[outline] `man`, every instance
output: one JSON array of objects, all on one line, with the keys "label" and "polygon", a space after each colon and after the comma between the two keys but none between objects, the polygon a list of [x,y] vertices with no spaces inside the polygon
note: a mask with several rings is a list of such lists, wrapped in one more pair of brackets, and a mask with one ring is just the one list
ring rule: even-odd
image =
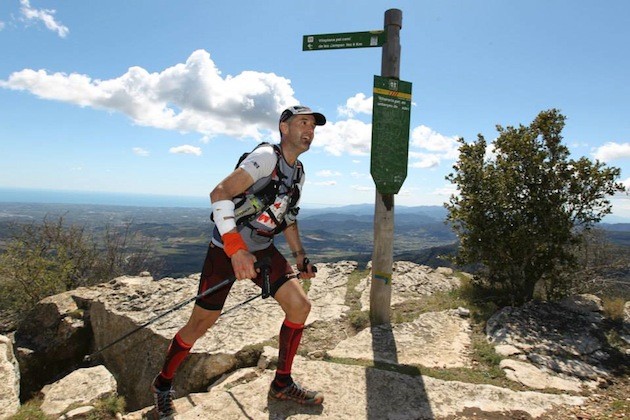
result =
[{"label": "man", "polygon": [[[286,314],[279,335],[278,369],[269,390],[269,398],[294,401],[304,404],[322,404],[323,394],[303,388],[291,378],[291,368],[310,309],[310,303],[290,265],[273,244],[273,236],[282,231],[295,259],[301,278],[315,277],[313,266],[309,263],[302,245],[296,221],[297,206],[304,181],[304,171],[298,157],[309,149],[314,137],[315,127],[326,124],[325,116],[303,106],[294,106],[283,111],[279,120],[280,145],[263,144],[252,151],[210,194],[215,227],[202,272],[199,288],[199,294],[229,277],[234,276],[238,279],[252,279],[257,285],[262,286],[261,274],[254,267],[255,262],[263,258],[270,258],[270,292]],[[163,367],[152,384],[157,412],[161,418],[170,418],[174,414],[172,382],[176,371],[194,344],[218,319],[231,286],[226,286],[216,292],[197,300],[187,324],[175,335],[168,349]]]}]

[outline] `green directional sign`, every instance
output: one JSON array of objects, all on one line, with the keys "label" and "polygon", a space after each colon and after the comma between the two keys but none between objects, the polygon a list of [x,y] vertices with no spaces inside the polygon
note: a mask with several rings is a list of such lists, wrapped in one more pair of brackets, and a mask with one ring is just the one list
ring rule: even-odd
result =
[{"label": "green directional sign", "polygon": [[397,194],[407,176],[408,154],[412,83],[374,75],[372,127],[371,174],[377,189],[382,194]]},{"label": "green directional sign", "polygon": [[381,47],[386,41],[386,33],[382,30],[376,30],[376,31],[345,33],[310,35],[303,36],[303,51],[311,51],[337,49],[373,47]]}]

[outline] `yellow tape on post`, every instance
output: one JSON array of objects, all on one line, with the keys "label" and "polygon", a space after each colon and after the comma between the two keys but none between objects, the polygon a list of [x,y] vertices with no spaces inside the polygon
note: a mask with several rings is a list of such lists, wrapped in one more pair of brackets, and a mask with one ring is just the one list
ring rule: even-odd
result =
[{"label": "yellow tape on post", "polygon": [[375,280],[380,280],[384,282],[387,285],[391,283],[392,275],[391,273],[388,273],[374,272],[373,276]]}]

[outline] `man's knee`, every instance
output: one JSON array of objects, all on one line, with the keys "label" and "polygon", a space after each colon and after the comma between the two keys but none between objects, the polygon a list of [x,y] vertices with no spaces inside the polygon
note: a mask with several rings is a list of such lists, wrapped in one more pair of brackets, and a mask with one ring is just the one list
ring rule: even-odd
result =
[{"label": "man's knee", "polygon": [[302,306],[303,310],[307,315],[310,313],[312,305],[309,299],[305,299]]},{"label": "man's knee", "polygon": [[292,315],[301,317],[305,318],[309,315],[311,308],[311,303],[309,299],[301,296],[291,301],[291,304],[289,305],[288,312]]},{"label": "man's knee", "polygon": [[199,311],[195,311],[187,323],[184,328],[190,334],[198,338],[205,334],[209,328],[213,326],[217,319],[218,315],[208,312]]}]

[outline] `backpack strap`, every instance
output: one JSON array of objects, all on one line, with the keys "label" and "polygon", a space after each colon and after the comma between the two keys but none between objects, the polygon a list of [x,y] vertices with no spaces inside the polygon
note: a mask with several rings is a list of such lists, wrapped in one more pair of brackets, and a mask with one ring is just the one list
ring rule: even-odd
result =
[{"label": "backpack strap", "polygon": [[[262,208],[258,207],[256,212],[251,212],[251,207],[242,218],[237,217],[236,224],[239,225],[244,224],[253,229],[256,228],[251,225],[251,221],[255,219],[265,212],[277,227],[272,231],[266,233],[269,235],[274,235],[285,229],[287,225],[286,216],[290,213],[294,221],[299,209],[296,205],[300,196],[300,190],[298,185],[304,175],[303,164],[297,159],[288,184],[286,181],[290,177],[281,171],[281,159],[284,159],[280,145],[276,144],[272,144],[272,146],[277,158],[276,165],[270,177],[269,183],[255,192],[251,191],[247,191],[243,194],[243,198],[237,203],[247,206],[247,201],[251,201],[253,195],[258,203],[264,203]],[[288,185],[288,190],[286,194],[289,199],[287,212],[282,220],[278,220],[273,213],[270,208],[276,199],[281,184]]]}]

